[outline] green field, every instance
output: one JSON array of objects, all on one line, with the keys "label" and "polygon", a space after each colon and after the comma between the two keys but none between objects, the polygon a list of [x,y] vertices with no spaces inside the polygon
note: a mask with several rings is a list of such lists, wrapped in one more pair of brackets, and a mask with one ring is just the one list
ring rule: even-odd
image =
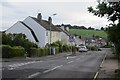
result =
[{"label": "green field", "polygon": [[98,36],[103,38],[107,38],[107,33],[105,31],[99,30],[91,30],[77,29],[70,29],[70,31],[69,29],[70,33],[75,34],[82,37],[83,38],[92,38],[94,36],[92,35]]}]

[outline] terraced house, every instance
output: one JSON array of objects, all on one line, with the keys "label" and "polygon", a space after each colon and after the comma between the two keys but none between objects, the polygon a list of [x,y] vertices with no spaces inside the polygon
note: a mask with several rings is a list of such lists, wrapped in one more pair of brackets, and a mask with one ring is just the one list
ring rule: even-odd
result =
[{"label": "terraced house", "polygon": [[[37,44],[38,44],[39,47],[44,47],[51,43],[58,41],[61,41],[61,35],[60,33],[61,31],[62,30],[52,24],[52,18],[50,17],[49,16],[48,21],[44,20],[42,20],[42,17],[40,12],[37,16],[37,18],[33,17],[30,16],[25,19],[26,20],[20,21],[19,21],[13,25],[13,26],[6,30],[6,33],[22,33],[26,35],[29,40]],[[51,40],[50,37],[50,29],[51,31]]]}]

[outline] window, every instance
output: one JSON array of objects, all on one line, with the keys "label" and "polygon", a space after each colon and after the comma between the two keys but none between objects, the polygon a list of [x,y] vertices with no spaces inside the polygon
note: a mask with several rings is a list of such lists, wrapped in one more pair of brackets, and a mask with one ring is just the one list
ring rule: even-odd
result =
[{"label": "window", "polygon": [[46,36],[48,36],[48,31],[46,31]]}]

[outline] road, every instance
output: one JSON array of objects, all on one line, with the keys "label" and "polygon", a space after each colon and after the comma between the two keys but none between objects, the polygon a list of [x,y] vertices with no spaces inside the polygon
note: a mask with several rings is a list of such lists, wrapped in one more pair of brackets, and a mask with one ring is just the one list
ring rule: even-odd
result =
[{"label": "road", "polygon": [[100,65],[102,62],[104,57],[109,49],[104,49],[101,51],[91,51],[80,53],[76,55],[72,56],[71,55],[50,59],[49,58],[50,57],[45,57],[47,58],[48,58],[48,59],[33,61],[27,61],[11,62],[3,62],[2,77],[5,78],[14,78],[15,80],[19,79],[19,80],[23,78],[31,78],[29,79],[34,78],[94,78],[96,74],[100,67]]}]

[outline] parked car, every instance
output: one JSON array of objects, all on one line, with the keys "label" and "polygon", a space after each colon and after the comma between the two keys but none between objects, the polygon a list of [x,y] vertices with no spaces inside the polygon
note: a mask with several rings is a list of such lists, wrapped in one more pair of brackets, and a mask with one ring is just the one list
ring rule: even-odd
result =
[{"label": "parked car", "polygon": [[79,46],[79,52],[87,52],[88,50],[86,46]]}]

